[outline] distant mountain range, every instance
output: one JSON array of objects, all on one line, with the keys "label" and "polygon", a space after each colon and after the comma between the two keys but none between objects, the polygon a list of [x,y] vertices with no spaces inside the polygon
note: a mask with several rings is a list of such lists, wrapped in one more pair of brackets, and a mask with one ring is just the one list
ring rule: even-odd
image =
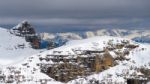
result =
[{"label": "distant mountain range", "polygon": [[133,40],[137,42],[148,43],[150,43],[150,30],[142,30],[136,29],[138,30],[121,29],[100,29],[102,30],[92,31],[88,31],[77,33],[70,32],[66,33],[59,33],[55,34],[51,33],[44,32],[46,33],[40,33],[41,38],[44,39],[53,39],[59,36],[60,37],[63,39],[72,40],[77,40],[91,37],[98,36],[112,36],[123,37]]}]

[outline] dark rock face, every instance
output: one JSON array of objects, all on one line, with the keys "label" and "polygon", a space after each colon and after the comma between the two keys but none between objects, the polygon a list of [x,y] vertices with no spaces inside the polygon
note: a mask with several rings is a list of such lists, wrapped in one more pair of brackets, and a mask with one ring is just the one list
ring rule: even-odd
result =
[{"label": "dark rock face", "polygon": [[[99,58],[102,56],[94,54],[96,55],[95,56],[91,56],[93,55],[86,57],[79,56],[76,58],[68,58],[67,56],[65,57],[60,55],[58,56],[54,56],[56,55],[51,56],[51,57],[49,56],[51,58],[52,57],[52,59],[49,59],[52,60],[54,60],[52,61],[56,63],[51,65],[46,65],[42,66],[42,72],[46,73],[48,75],[58,81],[67,82],[71,80],[78,78],[76,77],[81,77],[85,76],[90,75],[93,73],[97,73],[104,70],[109,68],[109,67],[113,66],[114,62],[113,57],[112,59],[111,55],[105,54],[106,55],[102,58]],[[48,62],[50,60],[48,60],[46,59]]]},{"label": "dark rock face", "polygon": [[26,21],[23,21],[23,22],[19,24],[15,27],[11,30],[13,30],[12,33],[18,36],[24,36],[22,37],[29,36],[37,34],[36,33],[34,29],[30,23]]},{"label": "dark rock face", "polygon": [[147,84],[147,80],[137,79],[127,79],[127,84]]}]

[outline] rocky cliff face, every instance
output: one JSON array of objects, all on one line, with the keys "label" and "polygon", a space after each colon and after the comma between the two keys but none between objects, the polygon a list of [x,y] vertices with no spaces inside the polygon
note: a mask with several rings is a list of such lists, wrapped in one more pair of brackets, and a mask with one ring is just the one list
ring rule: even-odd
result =
[{"label": "rocky cliff face", "polygon": [[[129,41],[125,40],[122,40],[121,43],[115,44],[114,45],[112,40],[108,40],[110,41],[106,42],[107,45],[101,50],[95,49],[97,50],[77,50],[73,49],[73,52],[76,54],[72,54],[66,53],[65,55],[60,53],[64,51],[56,51],[52,54],[48,54],[44,57],[41,57],[40,60],[42,61],[46,61],[49,63],[43,64],[39,64],[40,68],[41,66],[41,71],[46,74],[58,81],[65,82],[67,82],[71,80],[75,79],[79,77],[83,77],[86,76],[91,75],[94,73],[98,73],[103,71],[118,64],[117,60],[118,61],[129,60],[129,59],[125,57],[129,55],[131,50],[136,48],[140,46],[134,44],[130,44]],[[53,62],[52,64],[49,62]],[[120,50],[122,51],[119,51]]]}]

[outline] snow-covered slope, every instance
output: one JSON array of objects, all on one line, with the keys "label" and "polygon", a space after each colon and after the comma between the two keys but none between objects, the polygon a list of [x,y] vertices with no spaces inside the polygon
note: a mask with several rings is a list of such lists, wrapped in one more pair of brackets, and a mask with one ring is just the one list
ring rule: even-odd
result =
[{"label": "snow-covered slope", "polygon": [[9,30],[2,28],[0,28],[0,65],[4,65],[11,64],[15,62],[21,61],[25,58],[29,56],[39,52],[41,50],[35,50],[30,47],[29,43],[26,42],[24,38],[25,37],[19,37],[12,34],[10,34]]},{"label": "snow-covered slope", "polygon": [[[145,69],[150,69],[150,64],[149,66],[150,60],[150,45],[146,44],[140,44],[124,38],[115,37],[107,36],[101,36],[99,37],[95,37],[87,39],[81,40],[76,40],[70,41],[63,46],[50,50],[36,54],[26,58],[25,60],[17,64],[9,66],[5,66],[1,69],[1,73],[6,76],[6,79],[5,80],[10,82],[16,83],[18,82],[22,84],[24,83],[27,84],[41,84],[41,82],[45,82],[45,80],[48,84],[57,83],[55,84],[62,83],[57,81],[56,81],[50,77],[41,72],[41,67],[37,65],[40,64],[51,64],[55,63],[51,60],[48,61],[44,60],[40,60],[40,58],[46,59],[48,55],[67,55],[70,57],[74,56],[75,57],[81,52],[75,52],[75,50],[79,51],[90,50],[92,51],[97,50],[103,50],[104,48],[110,46],[107,44],[116,45],[122,43],[122,41],[129,41],[130,45],[131,44],[139,45],[140,46],[134,49],[129,49],[130,51],[129,55],[124,56],[129,60],[118,61],[118,65],[115,66],[103,71],[99,73],[96,73],[92,75],[85,77],[84,77],[69,81],[68,84],[91,84],[91,79],[93,82],[97,81],[101,83],[105,82],[107,84],[116,84],[114,83],[122,84],[126,84],[126,78],[137,77],[140,72],[139,69],[144,66]],[[116,52],[116,50],[115,50],[108,52],[114,57],[118,56],[113,52]],[[118,49],[119,52],[126,50],[126,48],[122,48],[124,49]],[[18,77],[18,74],[20,78],[16,79],[14,78]],[[8,78],[11,76],[12,76],[12,78]],[[85,56],[86,58],[86,55],[82,55]],[[144,63],[143,61],[144,59]]]}]

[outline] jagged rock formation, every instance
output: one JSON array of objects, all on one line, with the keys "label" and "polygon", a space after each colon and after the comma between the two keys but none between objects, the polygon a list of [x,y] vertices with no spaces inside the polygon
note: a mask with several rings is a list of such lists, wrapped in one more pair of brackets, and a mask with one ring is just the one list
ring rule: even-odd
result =
[{"label": "jagged rock formation", "polygon": [[10,33],[16,35],[17,36],[24,37],[27,42],[31,42],[30,43],[32,47],[32,48],[37,49],[39,49],[48,48],[49,44],[47,41],[43,40],[41,40],[41,36],[40,38],[36,33],[35,30],[31,25],[29,22],[25,21],[22,22],[17,25],[18,26],[13,27],[10,31]]},{"label": "jagged rock formation", "polygon": [[12,33],[18,36],[24,36],[22,37],[29,36],[37,34],[36,33],[34,29],[31,25],[32,24],[28,24],[30,23],[26,21],[23,21],[16,26],[12,28],[11,33]]},{"label": "jagged rock formation", "polygon": [[28,21],[22,21],[22,22],[17,25],[18,26],[13,27],[10,31],[10,33],[16,35],[16,36],[25,37],[25,40],[28,42],[30,42],[33,48],[38,49],[40,48],[40,37],[37,36],[35,30]]}]

